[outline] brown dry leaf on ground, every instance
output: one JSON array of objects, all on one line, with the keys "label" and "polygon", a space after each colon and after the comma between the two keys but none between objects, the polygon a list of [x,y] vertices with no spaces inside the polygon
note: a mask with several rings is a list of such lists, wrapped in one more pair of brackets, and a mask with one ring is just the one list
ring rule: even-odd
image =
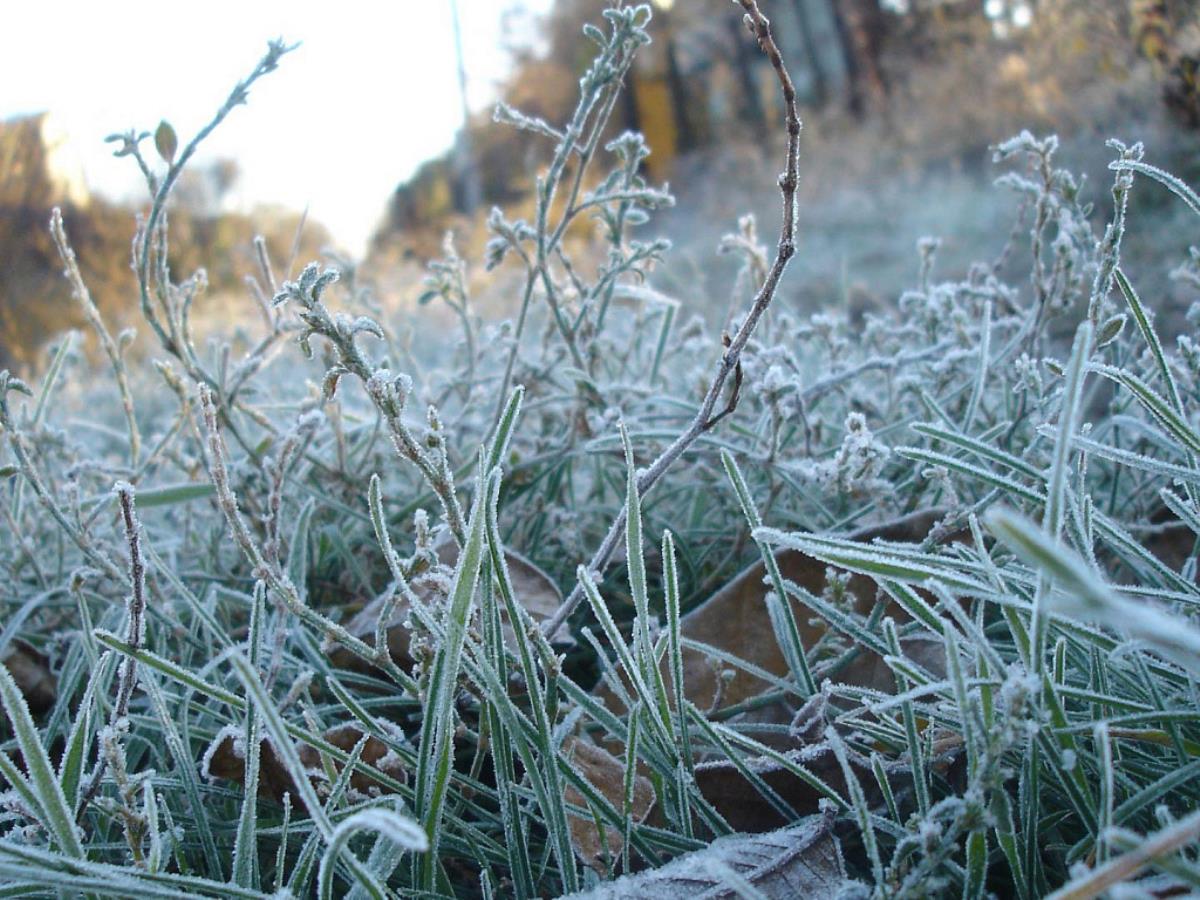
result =
[{"label": "brown dry leaf on ground", "polygon": [[[788,665],[777,642],[764,599],[768,589],[764,584],[765,566],[760,562],[744,570],[705,602],[682,618],[681,629],[684,638],[709,645],[779,677],[788,675]],[[702,651],[685,647],[683,654],[685,696],[703,710],[712,708],[719,695],[718,709],[733,706],[760,694],[771,686],[768,682],[746,671],[737,669],[731,680],[718,687],[719,674]],[[781,551],[776,557],[782,576],[819,596],[826,587],[826,564],[794,551]],[[805,647],[812,647],[827,632],[826,624],[792,599],[792,610]],[[869,578],[855,575],[847,585],[847,593],[855,597],[857,612],[866,613],[874,602],[876,584]]]},{"label": "brown dry leaf on ground", "polygon": [[[535,622],[540,623],[552,616],[562,602],[562,594],[548,575],[533,563],[515,551],[505,550],[505,558],[515,597]],[[414,663],[409,650],[410,632],[404,623],[409,613],[409,605],[402,597],[395,606],[387,627],[387,640],[392,659],[403,669],[408,670]],[[351,619],[347,626],[351,634],[370,643],[374,641],[378,621],[388,598],[381,596],[368,604]],[[340,668],[361,671],[367,666],[361,659],[343,648],[335,648],[332,653],[333,664]],[[413,582],[413,589],[418,598],[428,604],[439,599],[436,584],[425,578]],[[447,540],[437,547],[439,562],[453,570],[457,562],[459,549],[453,541]],[[506,645],[515,651],[515,638],[506,611],[501,607],[501,616]],[[566,644],[573,642],[565,624],[552,638],[555,643]]]},{"label": "brown dry leaf on ground", "polygon": [[[382,741],[373,736],[367,736],[361,756],[362,761],[394,779],[406,781],[406,773],[400,762]],[[349,753],[365,735],[357,725],[347,724],[330,729],[323,734],[325,741]],[[365,794],[373,789],[385,794],[390,791],[382,783],[356,770],[350,777],[350,786]],[[318,751],[309,745],[302,745],[299,751],[301,762],[309,769],[320,767],[321,763]],[[334,771],[341,772],[341,764],[333,760]]]},{"label": "brown dry leaf on ground", "polygon": [[811,900],[833,900],[854,884],[846,877],[839,847],[832,833],[832,817],[816,814],[784,829],[761,835],[732,835],[720,838],[706,848],[681,857],[660,868],[603,884],[590,891],[572,895],[580,900],[673,900],[682,896],[696,900],[733,900],[746,895],[742,885],[747,883],[759,896],[773,900],[801,897]]},{"label": "brown dry leaf on ground", "polygon": [[[764,599],[767,593],[765,565],[760,561],[744,569],[716,593],[680,619],[683,639],[706,644],[781,678],[788,675],[788,665],[779,646]],[[730,681],[719,685],[720,674],[706,653],[687,647],[683,649],[684,695],[700,709],[724,709],[761,695],[771,684],[745,670],[737,670]],[[826,589],[828,565],[793,550],[780,550],[775,555],[782,577],[819,596]],[[876,656],[865,651],[837,675],[839,681],[890,691],[894,686],[889,668]],[[933,523],[933,517],[863,531],[857,535],[863,542],[921,540]],[[804,644],[810,648],[828,631],[825,622],[792,598],[791,607]],[[856,611],[865,615],[874,606],[877,588],[873,579],[856,575],[851,577],[845,589],[855,600]],[[614,711],[624,711],[621,702],[608,687],[601,685],[595,693]],[[766,707],[754,721],[778,722],[779,711]],[[894,603],[886,612],[901,623],[909,619]],[[670,674],[665,661],[662,672],[669,685]]]},{"label": "brown dry leaf on ground", "polygon": [[45,712],[53,707],[57,697],[57,680],[51,670],[48,657],[22,640],[14,640],[10,644],[3,662],[23,695],[32,713],[36,715]]},{"label": "brown dry leaf on ground", "polygon": [[[765,566],[760,560],[743,571],[680,621],[684,640],[705,644],[782,679],[789,676],[789,667],[779,647],[764,599],[768,591]],[[729,720],[729,724],[791,726],[788,730],[756,734],[757,739],[790,758],[845,797],[845,775],[829,748],[820,738],[821,726],[809,734],[796,720],[795,698],[781,697],[764,702],[752,703]],[[786,824],[786,819],[728,759],[698,763],[695,778],[702,793],[736,830],[760,832]],[[687,646],[682,650],[684,695],[700,709],[718,713],[761,696],[772,687],[771,682],[725,662],[715,665],[710,655]],[[747,766],[800,814],[815,811],[822,795],[806,782],[769,759],[745,760]],[[832,675],[835,682],[891,693],[896,689],[893,672],[879,655],[859,647],[859,653]],[[818,596],[826,589],[828,565],[790,549],[775,553],[782,576]],[[943,643],[928,637],[914,636],[901,641],[905,654],[930,672],[941,675],[945,667]],[[864,542],[878,538],[891,541],[920,540],[932,525],[932,518],[859,533]],[[864,616],[876,604],[877,584],[866,576],[852,576],[846,584],[846,601]],[[804,644],[810,649],[826,635],[827,624],[792,598],[792,610]],[[603,682],[594,692],[614,713],[626,711],[616,693]],[[852,760],[868,790],[874,785],[873,775]],[[886,612],[901,623],[909,617],[893,603]],[[672,700],[669,660],[663,659],[662,674]],[[823,708],[811,716],[823,727]],[[729,681],[721,677],[722,669],[733,674]],[[608,748],[620,754],[622,748],[611,743]]]},{"label": "brown dry leaf on ground", "polygon": [[[750,713],[753,722],[791,726],[773,739],[768,735],[756,735],[757,740],[784,754],[791,762],[801,766],[842,797],[848,796],[844,772],[827,742],[820,738],[825,724],[825,699],[818,694],[796,714],[782,701]],[[785,825],[788,821],[727,758],[698,762],[695,772],[696,783],[702,793],[736,831],[758,832]],[[802,814],[816,810],[823,795],[815,788],[768,757],[744,759],[743,763],[792,808]],[[890,693],[896,688],[892,672],[878,654],[862,652],[837,675],[840,683],[871,688]],[[939,641],[918,637],[902,641],[906,657],[940,677],[945,669],[944,645]],[[871,805],[882,799],[876,780],[866,763],[854,753],[848,758]],[[933,761],[935,769],[944,772],[958,746],[958,735],[945,734],[935,739],[938,757]],[[894,791],[909,785],[912,777],[900,766],[886,764]],[[748,717],[740,714],[733,723],[747,723]]]},{"label": "brown dry leaf on ground", "polygon": [[[205,753],[203,771],[206,776],[245,784],[245,754],[240,738],[227,732],[222,732],[216,739],[215,746],[211,746]],[[264,739],[260,743],[260,753],[258,793],[260,797],[281,800],[285,793],[290,793],[295,799],[300,796],[291,778],[268,741]]]},{"label": "brown dry leaf on ground", "polygon": [[[582,776],[618,810],[623,810],[625,805],[625,782],[626,768],[624,762],[601,748],[585,740],[571,736],[564,742],[563,749]],[[568,814],[568,825],[574,850],[584,862],[604,877],[611,872],[611,862],[619,856],[623,848],[623,838],[619,831],[605,824],[602,837],[593,818]],[[631,815],[634,824],[642,823],[649,814],[654,803],[654,791],[650,780],[638,774],[634,779]],[[567,785],[563,793],[567,803],[587,808],[588,803],[576,788]]]},{"label": "brown dry leaf on ground", "polygon": [[[746,571],[681,621],[683,635],[733,654],[779,677],[788,676],[788,667],[777,644],[764,600],[768,588],[763,583],[766,569],[760,562]],[[738,714],[729,724],[792,725],[787,733],[757,735],[759,740],[784,753],[842,796],[847,796],[844,772],[826,743],[819,741],[820,727],[811,736],[795,722],[796,711],[785,697]],[[702,793],[736,830],[756,832],[785,825],[786,819],[729,760],[716,760],[696,766],[696,781]],[[745,763],[790,806],[802,814],[816,809],[822,795],[811,785],[767,758]],[[893,672],[879,655],[860,647],[857,655],[834,675],[835,682],[891,693],[896,689]],[[717,674],[703,653],[684,650],[685,694],[702,709],[715,696]],[[783,576],[819,596],[826,585],[826,565],[794,551],[782,551],[776,556]],[[901,642],[906,656],[935,674],[945,669],[943,643],[923,637],[912,637]],[[725,709],[763,693],[770,684],[748,672],[738,671],[722,691],[720,709]],[[870,577],[853,576],[847,584],[847,595],[853,595],[856,611],[865,615],[875,603],[876,585]],[[806,647],[811,647],[825,635],[826,625],[795,601],[792,609]],[[853,758],[851,763],[868,793],[874,789],[874,777]],[[908,618],[892,604],[886,612],[901,622]]]},{"label": "brown dry leaf on ground", "polygon": [[[209,776],[245,784],[245,758],[240,736],[224,732],[216,738],[216,745],[205,754],[205,770]],[[285,793],[290,793],[294,802],[302,803],[299,793],[292,779],[268,740],[263,739],[260,744],[259,795],[280,801]],[[384,743],[373,736],[368,736],[361,755],[361,760],[394,779],[405,781],[406,773]],[[349,753],[363,737],[363,732],[355,725],[343,725],[327,730],[323,736],[323,740]],[[355,771],[350,777],[350,786],[364,794],[375,791],[386,793],[390,790],[382,783],[359,771]],[[319,772],[322,765],[319,752],[311,746],[302,745],[299,750],[300,760],[308,771]],[[335,773],[341,771],[340,763],[333,761]]]}]

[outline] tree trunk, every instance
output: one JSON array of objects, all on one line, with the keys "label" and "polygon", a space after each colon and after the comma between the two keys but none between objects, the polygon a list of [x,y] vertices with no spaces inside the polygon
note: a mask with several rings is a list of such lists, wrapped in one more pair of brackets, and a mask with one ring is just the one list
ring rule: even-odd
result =
[{"label": "tree trunk", "polygon": [[756,129],[761,129],[766,122],[756,80],[754,76],[754,65],[757,60],[756,53],[745,39],[744,26],[736,17],[729,17],[727,21],[732,37],[732,45],[735,49],[733,62],[735,71],[744,99],[744,105],[739,117],[752,123]]},{"label": "tree trunk", "polygon": [[830,7],[846,66],[848,86],[848,107],[857,118],[863,116],[868,108],[882,108],[887,92],[879,61],[883,25],[879,8],[872,3],[873,9],[868,13],[857,0],[830,0]]},{"label": "tree trunk", "polygon": [[813,25],[807,0],[793,0],[797,25],[804,47],[807,65],[812,74],[814,89],[814,98],[817,105],[822,107],[827,103],[829,95],[829,80],[817,46],[813,30]]},{"label": "tree trunk", "polygon": [[666,71],[668,86],[671,95],[678,135],[678,149],[681,154],[694,149],[698,144],[696,129],[689,110],[687,85],[679,66],[674,35],[668,27],[666,34]]}]

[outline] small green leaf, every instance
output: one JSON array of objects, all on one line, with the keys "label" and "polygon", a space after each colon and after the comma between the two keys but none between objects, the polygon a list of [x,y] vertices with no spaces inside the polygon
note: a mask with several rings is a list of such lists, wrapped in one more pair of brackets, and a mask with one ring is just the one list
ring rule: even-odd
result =
[{"label": "small green leaf", "polygon": [[215,487],[210,483],[184,483],[138,491],[138,506],[143,509],[152,507],[178,504],[208,497],[215,493]]},{"label": "small green leaf", "polygon": [[501,465],[502,460],[508,447],[512,432],[520,412],[521,404],[524,394],[524,386],[518,385],[512,392],[498,423],[494,437],[488,451],[488,459],[487,466],[489,471]]},{"label": "small green leaf", "polygon": [[176,134],[173,128],[166,120],[161,120],[155,132],[154,139],[156,149],[162,159],[169,165],[173,163],[178,147],[178,142]]},{"label": "small green leaf", "polygon": [[1096,348],[1102,348],[1113,342],[1121,333],[1126,322],[1127,317],[1123,314],[1116,314],[1102,324],[1097,334],[1096,343]]},{"label": "small green leaf", "polygon": [[[59,779],[66,801],[72,810],[78,809],[79,791],[88,750],[92,743],[93,731],[93,710],[97,685],[102,683],[107,684],[107,679],[96,673],[96,677],[89,679],[83,698],[77,709],[60,764]],[[115,656],[107,656],[108,662],[115,661]],[[106,662],[106,667],[111,675],[111,666]]]}]

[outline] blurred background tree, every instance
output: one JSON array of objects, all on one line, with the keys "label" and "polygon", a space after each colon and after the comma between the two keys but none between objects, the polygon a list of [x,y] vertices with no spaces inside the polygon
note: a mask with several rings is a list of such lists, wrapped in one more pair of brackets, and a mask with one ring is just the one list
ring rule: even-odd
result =
[{"label": "blurred background tree", "polygon": [[[45,339],[68,328],[82,327],[84,320],[72,298],[48,230],[50,208],[61,206],[66,226],[92,297],[114,331],[136,319],[136,287],[129,261],[135,210],[89,193],[86,185],[55,165],[53,121],[46,113],[0,122],[0,261],[0,368],[29,366],[37,358]],[[250,310],[243,278],[255,270],[252,242],[256,234],[263,234],[274,260],[317,257],[331,238],[319,223],[305,222],[298,246],[294,246],[303,215],[286,209],[259,209],[251,215],[230,212],[225,201],[238,180],[238,167],[234,160],[218,160],[207,166],[186,170],[173,196],[171,269],[187,274],[206,266],[211,301],[199,304],[196,316],[220,315],[238,306]]]},{"label": "blurred background tree", "polygon": [[0,261],[0,368],[33,361],[47,336],[82,323],[61,274],[61,264],[48,232],[49,210],[56,205],[62,206],[84,273],[103,312],[111,314],[132,294],[133,278],[129,266],[129,212],[87,195],[85,190],[55,172],[51,164],[54,145],[51,118],[45,113],[0,123]]},{"label": "blurred background tree", "polygon": [[[779,45],[790,60],[799,91],[818,127],[846,129],[868,120],[881,122],[898,159],[982,159],[988,143],[1023,127],[1064,131],[1119,127],[1130,115],[1129,96],[1156,93],[1182,128],[1200,125],[1197,79],[1197,6],[1185,0],[859,0],[779,0],[769,7]],[[767,65],[750,44],[725,0],[656,0],[655,45],[639,57],[616,129],[641,129],[654,151],[646,166],[656,180],[668,177],[677,158],[712,146],[774,134],[777,114]],[[556,122],[568,111],[577,78],[586,62],[586,49],[578,38],[582,25],[595,14],[596,0],[559,0],[545,18],[539,51],[517,48],[513,74],[503,91],[503,100],[534,115]],[[377,251],[397,239],[418,256],[435,252],[440,229],[465,210],[450,155],[428,163],[412,180],[398,187],[375,242]],[[496,123],[483,113],[469,122],[480,175],[482,205],[511,205],[527,195],[532,182],[531,148],[541,140]],[[424,238],[416,232],[435,225]]]}]

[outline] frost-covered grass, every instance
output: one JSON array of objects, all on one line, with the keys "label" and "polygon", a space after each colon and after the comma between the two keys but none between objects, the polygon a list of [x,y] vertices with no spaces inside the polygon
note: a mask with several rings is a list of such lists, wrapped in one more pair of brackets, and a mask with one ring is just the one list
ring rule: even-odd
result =
[{"label": "frost-covered grass", "polygon": [[[167,197],[196,145],[160,127],[152,160],[135,132],[117,142],[144,172],[152,199],[133,246],[142,309],[159,358],[144,366],[93,312],[57,215],[53,225],[70,281],[108,358],[110,376],[95,380],[67,337],[35,381],[1,375],[3,628],[0,877],[4,896],[542,896],[584,890],[628,872],[608,896],[653,889],[666,897],[707,887],[746,895],[1087,896],[1155,871],[1153,887],[1199,884],[1200,788],[1196,539],[1200,532],[1200,349],[1187,334],[1164,343],[1120,258],[1128,192],[1166,190],[1200,214],[1194,192],[1144,161],[1142,147],[1113,143],[1113,219],[1099,226],[1075,178],[1055,166],[1056,141],[1022,135],[996,149],[1006,185],[1027,199],[1032,229],[1007,251],[1031,277],[1007,284],[989,262],[950,282],[933,279],[937,242],[922,242],[920,277],[892,312],[798,318],[772,302],[793,245],[798,126],[789,136],[778,246],[765,247],[751,218],[740,221],[722,247],[744,261],[726,322],[690,317],[688,296],[668,296],[669,245],[634,235],[671,197],[638,174],[646,148],[636,134],[606,139],[623,74],[649,36],[647,6],[607,9],[570,123],[546,123],[503,109],[502,118],[548,138],[533,220],[493,215],[486,266],[515,267],[525,284],[516,321],[481,321],[454,245],[429,275],[427,300],[448,305],[461,328],[402,343],[349,273],[311,264],[291,283],[259,247],[260,329],[197,348],[189,324],[203,276],[178,281],[168,266]],[[573,220],[592,221],[606,251],[597,267],[570,258],[562,240]],[[275,43],[214,119],[214,128],[287,53]],[[706,623],[704,600],[722,588],[740,615]],[[753,0],[740,0],[769,57],[773,46]],[[1200,288],[1199,256],[1178,266],[1180,281]],[[653,882],[645,871],[692,853]]]}]

